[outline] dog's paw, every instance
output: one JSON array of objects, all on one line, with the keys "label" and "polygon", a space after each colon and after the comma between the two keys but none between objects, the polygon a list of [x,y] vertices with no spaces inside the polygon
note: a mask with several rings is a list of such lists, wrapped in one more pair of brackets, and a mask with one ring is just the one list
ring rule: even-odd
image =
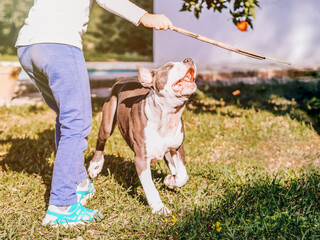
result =
[{"label": "dog's paw", "polygon": [[152,213],[155,214],[162,215],[166,216],[171,215],[171,211],[166,207],[163,204],[157,207],[153,207],[152,209]]},{"label": "dog's paw", "polygon": [[173,189],[175,186],[176,188],[176,183],[175,176],[174,176],[170,174],[171,175],[167,175],[164,180],[164,183],[168,188]]},{"label": "dog's paw", "polygon": [[167,175],[164,180],[164,183],[168,188],[172,189],[184,186],[189,180],[189,179],[188,175],[180,175],[174,176],[170,174],[171,175]]},{"label": "dog's paw", "polygon": [[104,162],[104,159],[103,154],[98,161],[95,159],[91,161],[88,169],[89,176],[92,178],[95,178],[102,170]]}]

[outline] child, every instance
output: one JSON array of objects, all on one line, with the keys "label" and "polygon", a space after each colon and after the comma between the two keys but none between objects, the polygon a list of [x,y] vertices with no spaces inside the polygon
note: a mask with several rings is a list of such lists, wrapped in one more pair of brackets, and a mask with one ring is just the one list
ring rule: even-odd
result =
[{"label": "child", "polygon": [[[18,55],[21,65],[40,91],[44,100],[56,113],[55,140],[57,151],[54,165],[49,206],[42,225],[75,225],[101,218],[101,214],[96,210],[90,210],[83,206],[88,198],[92,197],[94,193],[93,183],[88,179],[86,170],[84,166],[84,152],[87,147],[86,137],[90,134],[92,119],[90,89],[88,75],[82,49],[82,43],[81,36],[86,32],[91,10],[95,0],[35,0],[34,5],[31,9],[24,25],[20,31],[16,44],[18,48]],[[145,26],[159,30],[165,30],[174,28],[171,22],[165,15],[150,14],[135,5],[128,0],[96,0],[98,4],[107,10],[126,19],[136,25],[141,23]]]}]

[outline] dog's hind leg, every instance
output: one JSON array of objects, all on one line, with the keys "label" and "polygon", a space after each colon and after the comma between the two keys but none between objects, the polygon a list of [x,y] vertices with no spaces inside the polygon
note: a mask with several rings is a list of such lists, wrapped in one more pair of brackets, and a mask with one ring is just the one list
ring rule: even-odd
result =
[{"label": "dog's hind leg", "polygon": [[104,103],[102,111],[102,119],[100,127],[97,141],[96,145],[96,149],[93,157],[90,163],[88,170],[89,174],[91,178],[95,178],[101,171],[104,163],[104,157],[103,153],[106,141],[112,134],[116,125],[116,118],[117,100],[117,96],[113,95]]},{"label": "dog's hind leg", "polygon": [[164,183],[168,188],[181,187],[186,184],[189,179],[186,169],[185,164],[184,152],[184,148],[182,144],[178,149],[177,151],[172,151],[172,150],[165,154],[165,159],[168,166],[170,170],[171,174],[170,174],[164,179]]}]

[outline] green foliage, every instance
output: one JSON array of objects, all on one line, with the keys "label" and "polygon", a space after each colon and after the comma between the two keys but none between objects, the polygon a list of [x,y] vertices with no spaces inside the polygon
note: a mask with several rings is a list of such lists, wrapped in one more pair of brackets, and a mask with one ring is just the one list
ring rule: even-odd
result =
[{"label": "green foliage", "polygon": [[[89,24],[88,31],[84,37],[84,43],[83,43],[86,54],[92,54],[96,53],[103,54],[103,53],[114,54],[123,55],[129,52],[137,54],[143,57],[147,57],[152,60],[153,51],[152,36],[153,38],[152,30],[144,27],[142,25],[138,27],[127,21],[106,11],[96,4],[93,10],[91,20]],[[152,12],[153,1],[135,0],[136,4],[149,12]]]},{"label": "green foliage", "polygon": [[247,21],[251,28],[253,28],[252,22],[255,17],[255,8],[259,6],[259,0],[183,0],[184,2],[183,7],[182,5],[181,11],[187,11],[194,12],[195,17],[198,19],[202,10],[205,4],[208,10],[211,9],[215,12],[217,11],[221,13],[223,10],[228,9],[232,17],[233,22],[236,26],[238,22],[243,21]]},{"label": "green foliage", "polygon": [[15,42],[17,38],[19,29],[23,26],[24,20],[27,16],[29,8],[33,5],[33,0],[22,0],[24,1],[16,0],[1,0],[0,3],[0,54],[16,55],[16,50],[14,46]]}]

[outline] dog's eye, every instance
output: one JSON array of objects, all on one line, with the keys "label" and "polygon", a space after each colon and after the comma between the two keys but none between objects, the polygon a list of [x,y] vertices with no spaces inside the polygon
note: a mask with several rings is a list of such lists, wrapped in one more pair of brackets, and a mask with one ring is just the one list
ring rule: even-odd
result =
[{"label": "dog's eye", "polygon": [[174,66],[170,64],[165,66],[165,70],[169,70]]}]

